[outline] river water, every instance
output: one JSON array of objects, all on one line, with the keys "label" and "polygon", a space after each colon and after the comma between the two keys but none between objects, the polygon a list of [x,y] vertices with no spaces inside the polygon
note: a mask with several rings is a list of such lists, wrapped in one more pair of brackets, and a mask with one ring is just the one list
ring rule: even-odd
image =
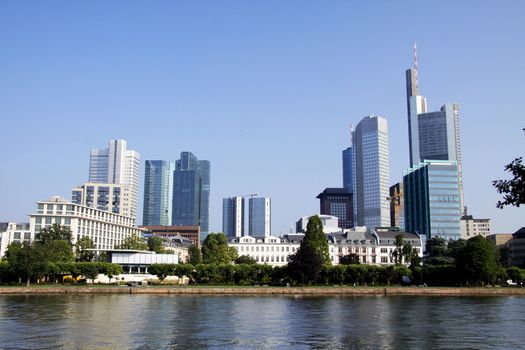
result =
[{"label": "river water", "polygon": [[200,349],[215,348],[238,349],[514,349],[525,348],[525,297],[453,297],[361,296],[355,297],[227,296],[121,295],[76,295],[18,296],[0,296],[0,349]]}]

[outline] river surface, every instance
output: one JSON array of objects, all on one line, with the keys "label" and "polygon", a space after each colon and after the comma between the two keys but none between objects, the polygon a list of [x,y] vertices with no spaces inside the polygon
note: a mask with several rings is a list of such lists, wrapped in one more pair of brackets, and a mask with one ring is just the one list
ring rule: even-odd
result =
[{"label": "river surface", "polygon": [[0,349],[206,349],[210,348],[245,349],[525,349],[525,297],[453,297],[361,296],[355,297],[229,296],[119,295],[76,295],[18,296],[0,296]]}]

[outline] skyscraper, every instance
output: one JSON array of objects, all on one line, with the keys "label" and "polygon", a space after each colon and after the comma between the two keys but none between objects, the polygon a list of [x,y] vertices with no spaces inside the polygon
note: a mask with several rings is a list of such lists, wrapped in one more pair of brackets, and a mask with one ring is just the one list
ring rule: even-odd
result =
[{"label": "skyscraper", "polygon": [[388,129],[387,119],[377,116],[367,116],[362,119],[352,133],[353,145],[353,194],[354,226],[381,227],[390,227],[389,177]]},{"label": "skyscraper", "polygon": [[173,179],[172,225],[183,226],[195,226],[199,225],[201,230],[201,238],[204,239],[209,231],[209,206],[210,184],[210,162],[205,160],[200,161],[190,152],[182,152],[181,157],[176,163]]},{"label": "skyscraper", "polygon": [[[343,178],[343,186],[347,191],[351,193],[353,192],[352,175],[352,164],[353,166],[352,155],[353,151],[352,144],[352,140],[350,140],[350,145],[347,149],[342,151]],[[351,134],[352,132],[352,126],[351,129]]]},{"label": "skyscraper", "polygon": [[250,236],[259,237],[269,237],[271,234],[271,199],[268,197],[249,197],[249,228],[248,232]]},{"label": "skyscraper", "polygon": [[143,214],[143,226],[170,226],[172,219],[173,182],[173,176],[175,168],[175,163],[161,160],[146,160],[145,165],[144,195]]},{"label": "skyscraper", "polygon": [[438,237],[455,240],[460,239],[460,196],[458,182],[458,169],[455,161],[432,160],[426,160],[406,171],[403,180],[403,184],[405,208],[405,231],[420,234],[423,240]]},{"label": "skyscraper", "polygon": [[326,189],[317,196],[320,201],[320,214],[325,215],[334,216],[338,218],[338,227],[346,229],[354,227],[353,200],[353,194],[344,188],[325,188]]},{"label": "skyscraper", "polygon": [[241,196],[234,196],[236,197],[224,198],[223,201],[223,232],[226,236],[231,237],[240,237],[244,236],[244,198]]},{"label": "skyscraper", "polygon": [[425,160],[448,160],[457,161],[461,208],[463,205],[463,191],[462,164],[460,146],[459,115],[459,104],[444,104],[439,111],[431,112],[427,112],[427,105],[426,98],[419,95],[417,58],[414,46],[414,68],[406,70],[407,109],[408,113],[409,146],[410,156],[410,167],[414,167]]},{"label": "skyscraper", "polygon": [[89,181],[91,183],[121,184],[130,186],[131,192],[130,200],[131,202],[131,216],[136,219],[137,214],[138,198],[139,177],[140,171],[140,154],[135,151],[127,149],[127,142],[124,140],[110,140],[107,148],[101,149],[91,149],[90,154]]}]

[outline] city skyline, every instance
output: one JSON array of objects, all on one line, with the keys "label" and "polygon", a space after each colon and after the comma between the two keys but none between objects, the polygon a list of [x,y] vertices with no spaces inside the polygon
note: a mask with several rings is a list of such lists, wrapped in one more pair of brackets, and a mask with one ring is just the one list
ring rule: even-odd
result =
[{"label": "city skyline", "polygon": [[[404,70],[412,65],[412,44],[417,41],[421,91],[429,98],[428,110],[435,111],[445,102],[459,103],[465,203],[474,217],[491,217],[493,232],[514,232],[523,225],[523,208],[495,209],[499,198],[490,181],[508,177],[502,167],[523,154],[523,104],[519,82],[525,78],[523,48],[512,39],[525,34],[519,15],[525,9],[522,3],[495,4],[485,3],[431,3],[416,9],[412,4],[355,5],[342,3],[297,5],[272,2],[266,4],[182,5],[163,4],[146,10],[135,4],[129,5],[122,16],[117,16],[119,5],[67,5],[61,8],[43,4],[0,3],[0,28],[6,35],[3,55],[0,59],[0,113],[7,133],[0,141],[1,220],[27,222],[36,202],[57,194],[69,199],[71,189],[88,180],[86,156],[91,148],[106,144],[108,139],[123,139],[145,159],[172,159],[181,150],[189,150],[214,163],[210,204],[210,232],[221,232],[221,199],[232,193],[265,192],[272,200],[272,234],[288,233],[296,218],[318,212],[317,194],[323,188],[342,184],[341,150],[348,147],[348,126],[371,112],[387,116],[389,124],[390,168],[389,186],[402,181],[402,171],[409,168]],[[138,210],[141,214],[144,166],[141,162]],[[445,19],[430,18],[428,14],[451,9]],[[386,22],[381,28],[365,25],[372,19]],[[330,137],[320,137],[319,130],[324,129]],[[462,27],[447,25],[462,22]]]}]

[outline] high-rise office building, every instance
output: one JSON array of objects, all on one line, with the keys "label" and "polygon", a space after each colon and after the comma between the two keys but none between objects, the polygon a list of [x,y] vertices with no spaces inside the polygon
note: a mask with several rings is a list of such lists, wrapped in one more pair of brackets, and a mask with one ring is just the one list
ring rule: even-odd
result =
[{"label": "high-rise office building", "polygon": [[241,196],[234,196],[236,197],[224,198],[223,201],[223,232],[226,236],[231,237],[240,237],[244,236],[244,198]]},{"label": "high-rise office building", "polygon": [[344,150],[342,152],[343,176],[343,188],[348,192],[352,193],[353,191],[352,174],[353,173],[352,166],[353,161],[352,159],[353,149],[351,146]]},{"label": "high-rise office building", "polygon": [[419,233],[424,241],[436,237],[440,237],[450,240],[456,240],[460,238],[460,196],[458,180],[458,169],[456,161],[426,160],[405,172],[403,179],[403,185],[405,208],[405,228],[406,232]]},{"label": "high-rise office building", "polygon": [[209,231],[209,206],[210,184],[210,162],[205,160],[200,161],[190,152],[182,152],[181,157],[176,163],[173,179],[172,220],[172,225],[179,226],[200,226],[201,234],[201,239],[205,238]]},{"label": "high-rise office building", "polygon": [[72,190],[72,203],[98,209],[99,210],[105,211],[130,217],[132,212],[131,199],[131,188],[127,185],[104,183],[86,183]]},{"label": "high-rise office building", "polygon": [[[427,112],[427,99],[419,94],[419,84],[418,77],[417,58],[413,68],[406,70],[406,82],[408,121],[410,161],[410,167],[416,166],[425,160],[449,160],[457,162],[458,170],[458,179],[460,194],[460,199],[461,207],[463,207],[463,192],[462,165],[460,145],[459,116],[459,105],[455,103],[443,105],[439,111],[431,112]],[[416,59],[416,54],[414,50],[414,56]]]},{"label": "high-rise office building", "polygon": [[146,160],[145,165],[144,195],[143,214],[143,226],[170,226],[172,219],[173,181],[173,176],[175,169],[175,163],[173,162],[158,160]]},{"label": "high-rise office building", "polygon": [[353,147],[353,199],[354,221],[354,226],[383,227],[390,227],[389,175],[388,130],[387,120],[378,116],[367,116],[362,119],[352,133]]},{"label": "high-rise office building", "polygon": [[354,227],[353,198],[352,193],[343,188],[327,188],[316,197],[320,200],[320,214],[325,215],[338,217],[338,227],[346,229]]},{"label": "high-rise office building", "polygon": [[140,166],[140,154],[135,151],[127,149],[127,142],[124,140],[110,140],[107,148],[101,149],[91,149],[90,154],[89,183],[121,184],[130,186],[131,192],[130,200],[131,202],[131,210],[130,214],[135,219],[137,215],[138,197]]},{"label": "high-rise office building", "polygon": [[271,199],[268,197],[249,197],[249,227],[248,232],[250,236],[259,237],[269,237],[271,234]]}]

